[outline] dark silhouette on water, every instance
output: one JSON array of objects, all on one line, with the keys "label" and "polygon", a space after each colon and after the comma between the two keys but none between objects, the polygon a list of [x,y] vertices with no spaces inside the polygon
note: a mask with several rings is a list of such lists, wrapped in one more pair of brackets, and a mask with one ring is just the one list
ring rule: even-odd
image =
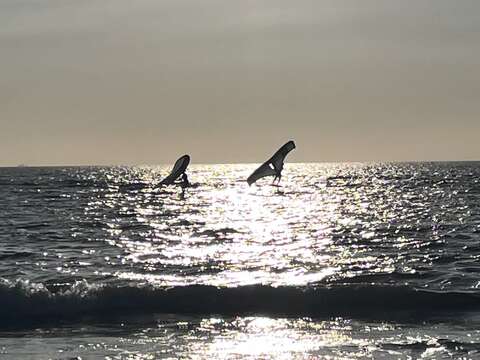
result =
[{"label": "dark silhouette on water", "polygon": [[268,160],[264,163],[251,174],[247,179],[248,184],[250,185],[256,182],[257,180],[266,176],[275,176],[273,181],[278,180],[277,185],[281,179],[281,173],[283,169],[284,161],[289,152],[296,148],[294,141],[290,141],[285,144]]},{"label": "dark silhouette on water", "polygon": [[188,181],[188,177],[186,174],[186,170],[190,162],[190,155],[184,155],[178,159],[175,163],[169,175],[160,182],[158,186],[166,185],[170,185],[177,184],[176,180],[181,177],[182,181],[179,183],[182,188],[183,189],[190,186],[190,182]]},{"label": "dark silhouette on water", "polygon": [[182,188],[186,188],[191,186],[190,182],[189,182],[187,174],[184,172],[182,175],[182,180],[180,184],[180,185]]},{"label": "dark silhouette on water", "polygon": [[180,183],[179,184],[182,190],[181,194],[180,195],[180,199],[183,200],[185,199],[185,189],[191,186],[190,181],[189,183],[188,177],[186,173],[183,173],[182,175],[182,179]]}]

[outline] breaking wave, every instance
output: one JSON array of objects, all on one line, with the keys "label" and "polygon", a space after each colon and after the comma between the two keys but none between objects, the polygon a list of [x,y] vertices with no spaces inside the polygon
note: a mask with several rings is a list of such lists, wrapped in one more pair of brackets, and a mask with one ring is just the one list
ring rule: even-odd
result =
[{"label": "breaking wave", "polygon": [[455,292],[438,292],[423,290],[417,290],[403,286],[342,286],[315,288],[311,287],[276,287],[256,285],[227,288],[199,285],[164,288],[129,286],[120,287],[91,285],[84,281],[79,281],[69,288],[54,292],[42,284],[34,284],[27,281],[9,282],[5,280],[0,285],[0,327],[7,327],[20,324],[24,325],[58,321],[80,320],[85,319],[160,313],[195,315],[244,315],[255,314],[296,317],[306,316],[319,317],[344,316],[388,319],[407,314],[416,318],[447,312],[480,310],[480,295],[475,293]]}]

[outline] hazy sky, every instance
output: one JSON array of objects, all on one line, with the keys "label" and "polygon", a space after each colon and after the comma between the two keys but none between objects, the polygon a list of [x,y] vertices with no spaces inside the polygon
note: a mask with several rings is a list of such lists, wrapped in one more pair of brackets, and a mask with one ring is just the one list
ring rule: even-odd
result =
[{"label": "hazy sky", "polygon": [[296,140],[297,150],[288,157],[290,161],[419,160],[480,160],[480,1],[438,0],[352,1],[232,0],[0,0],[0,165],[33,164],[100,164],[171,163],[182,153],[191,153],[193,162],[261,162],[288,139]]}]

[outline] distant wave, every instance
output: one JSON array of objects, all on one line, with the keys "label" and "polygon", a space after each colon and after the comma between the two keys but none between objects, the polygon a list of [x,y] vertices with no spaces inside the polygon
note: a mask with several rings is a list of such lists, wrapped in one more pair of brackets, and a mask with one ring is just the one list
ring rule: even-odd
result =
[{"label": "distant wave", "polygon": [[480,347],[480,343],[474,342],[465,342],[440,338],[433,341],[424,341],[400,343],[387,343],[378,345],[385,350],[397,351],[401,351],[409,350],[412,352],[417,353],[418,357],[421,358],[423,353],[433,346],[440,346],[445,348],[454,353],[463,352],[465,353],[472,352],[468,355],[478,354],[478,350]]},{"label": "distant wave", "polygon": [[256,285],[231,288],[197,285],[170,288],[93,286],[83,281],[78,282],[69,289],[55,293],[50,291],[43,284],[33,284],[26,281],[18,281],[14,283],[3,281],[0,286],[0,328],[41,323],[93,318],[155,313],[166,313],[206,315],[249,315],[256,314],[278,316],[311,316],[315,317],[345,316],[388,319],[407,313],[415,318],[446,312],[480,310],[480,293],[436,292],[403,287],[375,286],[342,286],[322,288],[280,287]]},{"label": "distant wave", "polygon": [[17,252],[13,251],[9,251],[3,252],[0,251],[0,260],[9,260],[22,258],[26,258],[34,256],[35,254],[31,252],[21,251]]}]

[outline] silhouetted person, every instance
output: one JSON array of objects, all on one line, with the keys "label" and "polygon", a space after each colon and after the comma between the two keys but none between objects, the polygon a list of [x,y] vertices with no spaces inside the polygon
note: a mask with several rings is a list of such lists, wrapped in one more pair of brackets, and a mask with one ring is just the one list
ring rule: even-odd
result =
[{"label": "silhouetted person", "polygon": [[274,179],[272,183],[273,185],[277,179],[277,184],[280,182],[281,178],[281,173],[283,169],[283,162],[282,162],[277,165],[274,163],[272,163],[273,169],[274,167],[275,175]]},{"label": "silhouetted person", "polygon": [[191,186],[190,182],[189,182],[187,174],[184,172],[182,175],[182,180],[180,184],[180,185],[183,189]]}]

